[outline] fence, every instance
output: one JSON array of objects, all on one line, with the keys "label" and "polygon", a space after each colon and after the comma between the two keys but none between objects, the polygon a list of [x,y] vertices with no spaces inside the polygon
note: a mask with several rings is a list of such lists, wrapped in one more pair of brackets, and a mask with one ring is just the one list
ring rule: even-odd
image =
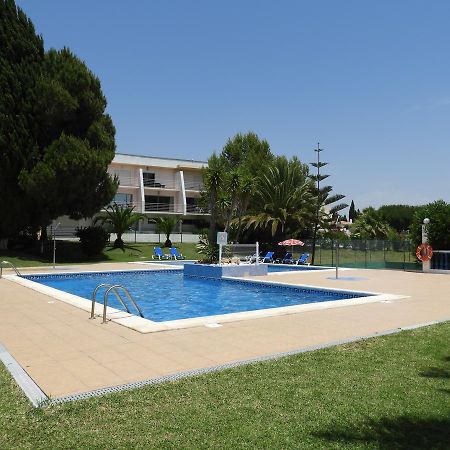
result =
[{"label": "fence", "polygon": [[433,256],[430,262],[430,268],[433,270],[450,270],[450,252],[449,250],[443,251],[445,250],[438,250],[433,252]]},{"label": "fence", "polygon": [[[334,266],[336,262],[336,249],[339,245],[339,265],[343,267],[354,268],[369,268],[415,270],[421,270],[421,265],[417,261],[414,252],[414,247],[410,241],[364,240],[345,240],[341,241],[329,239],[320,239],[316,241],[315,261],[315,265]],[[312,240],[306,240],[304,246],[300,247],[286,248],[285,250],[293,251],[296,257],[300,253],[308,253],[312,254]]]}]

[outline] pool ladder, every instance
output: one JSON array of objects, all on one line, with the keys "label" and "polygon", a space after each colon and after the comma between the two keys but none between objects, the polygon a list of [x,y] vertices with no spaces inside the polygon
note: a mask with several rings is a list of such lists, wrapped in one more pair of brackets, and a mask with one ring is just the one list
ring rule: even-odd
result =
[{"label": "pool ladder", "polygon": [[2,276],[3,268],[7,265],[11,266],[14,271],[15,271],[16,275],[21,276],[21,274],[17,268],[16,268],[14,264],[9,261],[1,261],[0,264],[0,278],[2,278]]},{"label": "pool ladder", "polygon": [[133,299],[127,288],[121,285],[117,284],[114,285],[105,283],[100,283],[94,290],[92,294],[92,302],[90,319],[95,319],[95,302],[97,293],[100,288],[105,287],[106,289],[103,299],[103,319],[102,323],[107,323],[106,314],[108,302],[108,297],[110,292],[114,293],[116,297],[128,313],[132,314],[128,306],[118,291],[122,291],[128,298],[141,317],[145,317],[144,316],[141,310]]}]

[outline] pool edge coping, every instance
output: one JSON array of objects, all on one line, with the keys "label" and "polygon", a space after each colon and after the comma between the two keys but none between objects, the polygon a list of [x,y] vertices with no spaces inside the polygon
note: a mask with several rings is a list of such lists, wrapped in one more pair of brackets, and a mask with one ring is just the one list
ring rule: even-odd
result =
[{"label": "pool edge coping", "polygon": [[[226,323],[280,316],[341,307],[364,305],[369,303],[388,302],[409,298],[409,296],[365,291],[354,291],[347,289],[327,288],[309,285],[298,285],[290,283],[268,280],[258,280],[240,277],[223,277],[224,280],[244,282],[250,284],[270,285],[282,287],[288,287],[330,291],[334,292],[355,293],[364,294],[364,297],[328,301],[305,304],[238,312],[233,313],[157,322],[107,306],[107,319],[115,323],[143,334],[173,330],[199,327],[219,323]],[[5,275],[3,278],[88,312],[91,311],[92,301],[84,298],[50,287],[16,275]],[[59,275],[88,274],[118,272],[132,272],[179,271],[180,268],[163,269],[156,269],[92,271],[52,273],[41,273],[25,274],[30,276],[41,275]],[[94,319],[103,315],[103,305],[96,301]]]}]

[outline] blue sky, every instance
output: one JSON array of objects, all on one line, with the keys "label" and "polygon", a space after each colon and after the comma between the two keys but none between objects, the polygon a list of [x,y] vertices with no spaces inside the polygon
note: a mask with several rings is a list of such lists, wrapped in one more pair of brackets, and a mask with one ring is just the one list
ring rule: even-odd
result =
[{"label": "blue sky", "polygon": [[313,149],[320,140],[330,183],[337,193],[346,194],[348,203],[353,199],[357,208],[395,203],[419,204],[440,199],[450,201],[450,31],[450,1],[385,0],[303,1],[229,0],[225,2],[198,0],[149,1],[81,0],[74,2],[55,0],[17,0],[44,39],[46,48],[67,46],[82,59],[100,79],[117,132],[117,152],[205,160],[215,150],[219,152],[229,136],[251,130],[268,140],[274,154],[296,155],[305,163],[315,159]]}]

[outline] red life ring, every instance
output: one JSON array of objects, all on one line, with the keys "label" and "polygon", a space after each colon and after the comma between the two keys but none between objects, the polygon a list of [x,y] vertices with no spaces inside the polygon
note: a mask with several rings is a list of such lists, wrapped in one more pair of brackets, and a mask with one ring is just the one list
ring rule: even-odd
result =
[{"label": "red life ring", "polygon": [[425,262],[430,261],[433,256],[433,251],[432,247],[428,244],[421,244],[417,247],[416,252],[416,256],[420,261]]}]

